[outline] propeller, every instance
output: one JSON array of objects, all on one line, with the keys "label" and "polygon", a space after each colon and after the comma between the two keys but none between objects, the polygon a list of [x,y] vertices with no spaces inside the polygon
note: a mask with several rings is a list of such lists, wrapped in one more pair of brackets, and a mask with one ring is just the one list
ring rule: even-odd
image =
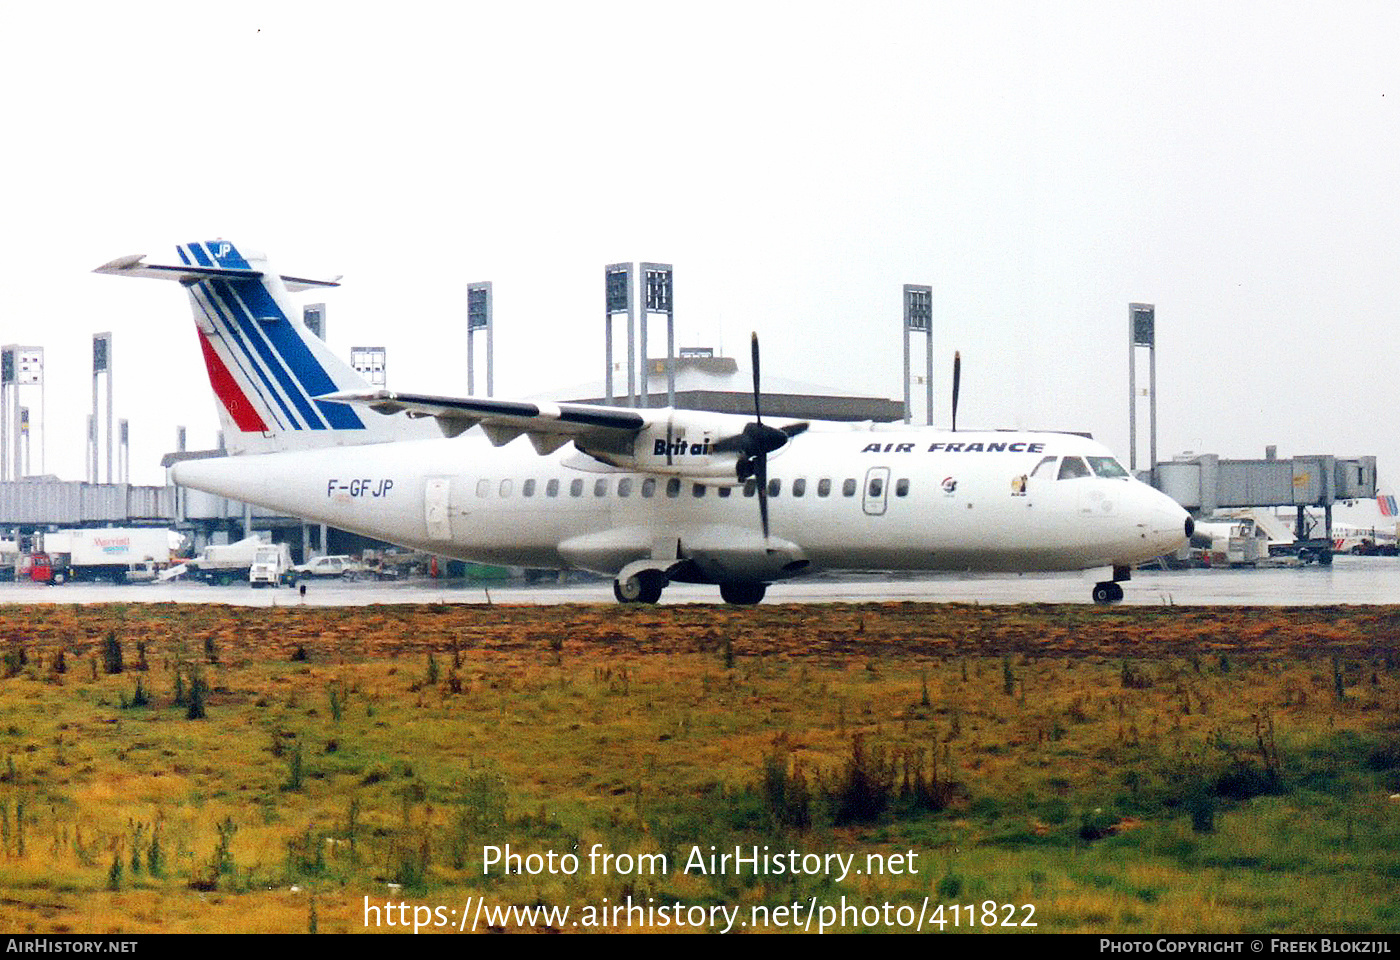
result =
[{"label": "propeller", "polygon": [[956,433],[957,414],[960,382],[960,352],[955,351],[952,384],[952,431]]},{"label": "propeller", "polygon": [[719,439],[710,446],[715,453],[737,452],[736,475],[738,480],[746,481],[752,478],[756,482],[763,533],[766,541],[769,535],[767,456],[787,443],[789,439],[807,430],[809,425],[806,421],[775,428],[763,424],[761,419],[760,354],[758,338],[754,332],[751,343],[755,420],[745,425],[740,433]]}]

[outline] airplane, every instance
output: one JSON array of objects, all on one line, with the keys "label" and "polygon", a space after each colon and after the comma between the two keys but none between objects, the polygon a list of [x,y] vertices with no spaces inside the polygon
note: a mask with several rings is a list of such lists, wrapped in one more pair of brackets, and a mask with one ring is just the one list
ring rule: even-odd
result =
[{"label": "airplane", "polygon": [[[1175,551],[1189,539],[1194,521],[1174,500],[1129,475],[1105,446],[1078,434],[976,430],[947,430],[903,425],[762,419],[758,337],[751,339],[755,417],[698,411],[416,394],[374,389],[304,326],[288,292],[339,284],[280,274],[262,256],[219,240],[179,245],[177,263],[149,263],[144,254],[115,259],[94,272],[178,281],[189,293],[200,343],[230,456],[177,462],[171,469],[174,483],[434,554],[463,560],[541,568],[577,568],[613,577],[614,596],[622,603],[656,603],[672,582],[712,584],[730,604],[757,604],[773,582],[824,571],[1103,571],[1091,599],[1100,605],[1120,601],[1133,564]],[[954,412],[961,367],[954,359]]]}]

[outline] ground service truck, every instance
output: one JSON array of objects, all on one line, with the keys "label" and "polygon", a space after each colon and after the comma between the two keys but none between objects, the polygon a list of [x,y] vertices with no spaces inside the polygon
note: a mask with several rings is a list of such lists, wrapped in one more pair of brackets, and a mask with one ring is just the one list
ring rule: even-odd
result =
[{"label": "ground service truck", "polygon": [[167,567],[184,542],[181,535],[165,528],[92,528],[54,531],[36,535],[40,548],[30,555],[24,572],[31,581],[58,584],[71,580],[111,580],[118,583],[153,580]]},{"label": "ground service truck", "polygon": [[291,564],[289,547],[285,544],[270,543],[259,537],[254,536],[229,544],[211,544],[197,557],[187,561],[184,566],[189,574],[211,584],[251,583],[255,585],[271,584],[275,587]]}]

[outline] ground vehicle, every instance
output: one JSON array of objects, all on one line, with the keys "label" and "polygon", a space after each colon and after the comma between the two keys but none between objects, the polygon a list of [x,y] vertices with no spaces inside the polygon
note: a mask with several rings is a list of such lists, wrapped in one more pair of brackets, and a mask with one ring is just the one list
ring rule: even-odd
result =
[{"label": "ground vehicle", "polygon": [[189,574],[208,583],[222,585],[237,582],[246,582],[257,550],[267,542],[255,536],[227,544],[209,544],[198,556],[186,561],[185,568]]},{"label": "ground vehicle", "polygon": [[245,581],[254,585],[270,584],[276,586],[291,565],[290,549],[286,544],[272,543],[258,536],[253,536],[228,544],[211,544],[197,557],[186,562],[185,567],[190,574],[211,584],[223,585]]},{"label": "ground vehicle", "polygon": [[255,552],[254,558],[249,570],[248,579],[251,586],[278,586],[286,573],[292,567],[289,547],[285,544],[269,544],[260,545]]},{"label": "ground vehicle", "polygon": [[293,566],[285,575],[286,580],[297,582],[302,580],[336,578],[357,579],[366,574],[364,567],[348,555],[330,555],[313,559],[306,563]]},{"label": "ground vehicle", "polygon": [[41,548],[32,553],[26,566],[27,578],[34,582],[60,584],[70,580],[91,580],[108,579],[118,583],[155,579],[159,571],[170,564],[172,555],[182,544],[183,538],[173,531],[163,528],[95,528],[53,531],[39,535]]},{"label": "ground vehicle", "polygon": [[1192,538],[1192,545],[1200,551],[1201,562],[1207,566],[1229,566],[1252,565],[1269,556],[1271,542],[1268,532],[1250,516],[1239,516],[1214,520],[1197,522]]}]

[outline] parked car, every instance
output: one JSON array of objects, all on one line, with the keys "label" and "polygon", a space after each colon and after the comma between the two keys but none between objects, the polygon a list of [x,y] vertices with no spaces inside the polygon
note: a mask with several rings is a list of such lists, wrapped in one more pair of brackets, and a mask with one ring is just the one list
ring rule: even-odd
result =
[{"label": "parked car", "polygon": [[347,555],[329,555],[316,558],[306,563],[293,566],[286,574],[287,581],[293,583],[305,580],[335,578],[350,580],[358,579],[365,575],[364,566]]}]

